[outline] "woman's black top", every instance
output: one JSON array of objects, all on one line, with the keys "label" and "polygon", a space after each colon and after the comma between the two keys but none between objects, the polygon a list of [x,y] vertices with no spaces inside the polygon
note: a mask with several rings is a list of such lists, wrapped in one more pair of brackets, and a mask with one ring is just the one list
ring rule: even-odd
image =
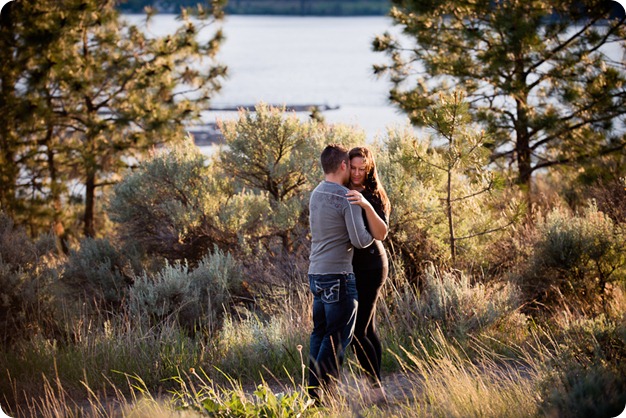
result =
[{"label": "woman's black top", "polygon": [[[369,247],[361,249],[354,249],[354,254],[352,263],[355,270],[379,269],[387,265],[388,261],[386,252],[381,241],[375,240]],[[361,193],[366,200],[371,204],[376,212],[387,225],[388,223],[385,212],[384,213],[382,200],[371,192],[367,190],[363,190]],[[363,208],[362,213],[366,228],[370,231],[365,211]]]}]

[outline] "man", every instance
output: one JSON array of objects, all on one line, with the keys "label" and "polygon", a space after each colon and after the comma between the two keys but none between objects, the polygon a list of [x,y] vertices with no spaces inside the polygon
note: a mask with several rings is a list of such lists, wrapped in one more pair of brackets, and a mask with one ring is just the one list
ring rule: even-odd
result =
[{"label": "man", "polygon": [[351,340],[353,335],[358,303],[355,278],[352,265],[353,247],[364,248],[370,245],[374,239],[365,227],[360,206],[350,203],[347,197],[349,190],[344,185],[348,183],[350,176],[350,162],[347,149],[339,145],[328,145],[321,154],[321,163],[325,178],[312,192],[309,205],[310,213],[311,247],[310,262],[308,274],[311,291],[314,297],[313,306],[313,329],[310,340],[310,357],[309,394],[315,399],[319,399],[321,389],[326,387],[339,377],[339,368],[343,361],[345,351]]}]

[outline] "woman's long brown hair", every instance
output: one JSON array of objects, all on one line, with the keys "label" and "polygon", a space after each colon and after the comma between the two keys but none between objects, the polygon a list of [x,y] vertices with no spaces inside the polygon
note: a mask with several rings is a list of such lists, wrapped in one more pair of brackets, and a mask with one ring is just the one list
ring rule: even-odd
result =
[{"label": "woman's long brown hair", "polygon": [[367,172],[364,183],[365,188],[380,199],[383,205],[383,210],[388,218],[391,211],[391,206],[388,197],[384,188],[379,180],[376,164],[373,155],[369,149],[365,147],[354,147],[349,152],[349,157],[351,161],[354,157],[359,157],[363,159]]}]

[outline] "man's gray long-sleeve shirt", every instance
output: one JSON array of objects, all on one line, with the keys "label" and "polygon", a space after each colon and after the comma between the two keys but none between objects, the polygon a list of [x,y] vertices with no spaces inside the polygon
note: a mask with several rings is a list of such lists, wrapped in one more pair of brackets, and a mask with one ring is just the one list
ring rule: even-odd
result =
[{"label": "man's gray long-sleeve shirt", "polygon": [[350,190],[334,182],[322,181],[314,190],[311,195],[309,205],[310,213],[309,221],[312,239],[309,270],[308,274],[352,273],[353,269],[352,265],[353,247],[360,248],[368,247],[374,239],[365,227],[362,214],[362,208],[357,205],[353,205],[347,200],[346,193]]}]

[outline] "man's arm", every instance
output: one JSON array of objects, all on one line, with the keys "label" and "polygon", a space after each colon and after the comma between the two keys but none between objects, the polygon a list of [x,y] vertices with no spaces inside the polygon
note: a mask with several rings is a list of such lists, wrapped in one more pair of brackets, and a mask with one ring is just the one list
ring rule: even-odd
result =
[{"label": "man's arm", "polygon": [[372,244],[374,240],[373,236],[366,229],[361,212],[361,207],[357,205],[353,205],[346,201],[348,203],[344,209],[344,217],[351,243],[356,248],[365,248]]},{"label": "man's arm", "polygon": [[369,229],[374,238],[379,240],[383,240],[387,237],[388,229],[387,223],[383,217],[384,215],[379,214],[370,202],[359,192],[355,190],[350,190],[347,194],[347,198],[351,205],[357,205],[363,208],[365,212],[369,226]]}]

